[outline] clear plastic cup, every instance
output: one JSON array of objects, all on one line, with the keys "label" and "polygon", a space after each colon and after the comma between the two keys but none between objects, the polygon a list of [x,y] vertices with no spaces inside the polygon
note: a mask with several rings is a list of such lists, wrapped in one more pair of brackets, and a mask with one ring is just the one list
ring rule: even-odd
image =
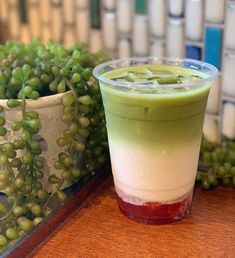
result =
[{"label": "clear plastic cup", "polygon": [[[191,206],[195,179],[197,170],[204,116],[209,92],[212,82],[217,76],[217,69],[212,65],[202,62],[188,59],[168,58],[143,57],[109,61],[97,66],[93,71],[94,75],[99,80],[104,105],[113,177],[120,211],[128,218],[142,223],[155,224],[169,223],[182,218],[189,212]],[[128,78],[129,74],[136,76],[147,76],[151,79],[154,75],[160,81],[157,74],[150,74],[155,64],[161,70],[156,73],[178,72],[178,79],[194,78],[194,81],[189,81],[178,84],[170,77],[162,84],[148,83],[144,80]],[[181,71],[184,77],[180,76]],[[170,79],[170,84],[166,83]],[[118,77],[119,73],[123,76]],[[123,73],[128,75],[124,77]]]}]

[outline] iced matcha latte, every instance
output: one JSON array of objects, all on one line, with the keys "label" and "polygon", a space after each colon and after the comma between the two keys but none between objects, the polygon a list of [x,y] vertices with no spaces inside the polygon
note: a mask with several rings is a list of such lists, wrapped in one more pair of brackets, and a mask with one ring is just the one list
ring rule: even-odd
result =
[{"label": "iced matcha latte", "polygon": [[105,111],[113,175],[120,211],[129,218],[141,222],[154,224],[171,222],[183,218],[188,212],[191,205],[194,183],[197,169],[203,122],[208,95],[212,81],[217,75],[217,70],[211,65],[192,60],[145,58],[135,58],[123,60],[117,60],[105,63],[95,68],[94,75],[99,79]]}]

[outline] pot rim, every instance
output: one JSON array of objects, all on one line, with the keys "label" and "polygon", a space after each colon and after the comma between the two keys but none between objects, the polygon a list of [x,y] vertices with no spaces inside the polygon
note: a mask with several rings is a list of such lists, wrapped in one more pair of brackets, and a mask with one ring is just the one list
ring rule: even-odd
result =
[{"label": "pot rim", "polygon": [[[62,103],[62,97],[66,94],[70,92],[71,91],[67,91],[63,93],[58,93],[53,95],[41,97],[35,100],[30,99],[26,99],[26,107],[34,109],[44,107],[48,107],[60,104]],[[4,109],[13,111],[16,109],[20,109],[20,107],[10,108],[7,105],[7,103],[8,99],[0,99],[0,105],[3,106]],[[21,101],[20,99],[19,101]]]}]

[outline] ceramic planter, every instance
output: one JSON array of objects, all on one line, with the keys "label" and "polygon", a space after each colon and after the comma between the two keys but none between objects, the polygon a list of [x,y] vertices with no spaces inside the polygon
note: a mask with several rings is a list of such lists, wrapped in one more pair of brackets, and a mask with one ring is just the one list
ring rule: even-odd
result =
[{"label": "ceramic planter", "polygon": [[[64,129],[66,129],[66,125],[61,119],[63,111],[62,98],[65,93],[61,93],[63,94],[58,94],[39,98],[38,100],[26,100],[26,111],[35,111],[39,114],[40,120],[40,130],[36,138],[41,142],[42,152],[41,156],[44,160],[44,175],[43,182],[44,186],[48,191],[52,190],[50,185],[48,185],[47,179],[50,174],[60,175],[60,171],[56,170],[53,165],[57,158],[59,153],[63,151],[63,148],[58,146],[56,142],[58,138],[62,137]],[[18,121],[22,119],[22,116],[20,107],[12,108],[7,107],[7,100],[0,100],[0,105],[4,106],[4,114],[6,122],[5,126],[8,131],[4,137],[1,137],[0,143],[6,141],[12,141],[19,138],[21,131],[15,132],[11,129],[11,126],[14,121]],[[68,187],[68,184],[64,184],[62,188]],[[20,151],[17,152],[20,154]]]}]

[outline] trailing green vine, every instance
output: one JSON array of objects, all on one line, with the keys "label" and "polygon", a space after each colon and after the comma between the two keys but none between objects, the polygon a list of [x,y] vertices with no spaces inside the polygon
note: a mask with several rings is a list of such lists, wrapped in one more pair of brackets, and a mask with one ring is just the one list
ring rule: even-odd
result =
[{"label": "trailing green vine", "polygon": [[[51,201],[55,196],[60,203],[65,202],[66,196],[62,189],[65,182],[72,183],[82,178],[87,179],[104,164],[107,158],[108,147],[103,107],[98,83],[92,75],[92,68],[106,59],[102,53],[93,54],[86,51],[83,45],[77,44],[68,49],[50,40],[45,46],[38,39],[34,39],[30,44],[12,41],[0,46],[0,99],[7,99],[6,106],[0,105],[0,190],[7,196],[7,201],[0,202],[0,253],[2,253],[41,221],[52,211]],[[54,187],[48,192],[48,187],[42,182],[45,175],[45,161],[40,139],[36,136],[40,135],[41,121],[39,113],[35,110],[28,110],[27,105],[28,100],[36,100],[41,97],[53,95],[63,93],[62,101],[63,111],[60,116],[66,127],[60,138],[55,139],[61,150],[48,179],[48,183]],[[9,110],[21,113],[21,119],[17,121],[6,121]]]},{"label": "trailing green vine", "polygon": [[235,143],[233,140],[223,137],[220,143],[216,143],[208,142],[204,137],[202,141],[200,154],[199,161],[199,169],[197,175],[196,180],[199,185],[206,190],[211,189],[219,185],[228,186],[233,186],[235,189]]}]

